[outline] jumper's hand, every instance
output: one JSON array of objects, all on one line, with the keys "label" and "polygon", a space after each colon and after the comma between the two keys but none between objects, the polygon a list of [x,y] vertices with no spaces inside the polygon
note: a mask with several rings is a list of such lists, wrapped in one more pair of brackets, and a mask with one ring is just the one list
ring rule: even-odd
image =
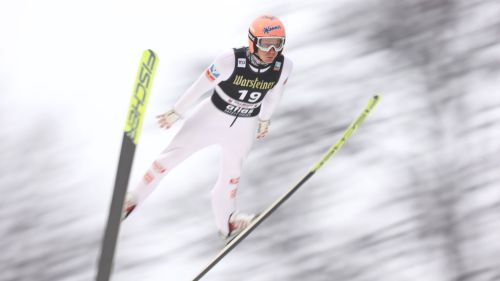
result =
[{"label": "jumper's hand", "polygon": [[270,124],[270,120],[260,120],[259,118],[259,122],[257,132],[257,140],[261,140],[262,139],[267,135],[269,128]]},{"label": "jumper's hand", "polygon": [[158,122],[160,126],[160,128],[169,129],[181,116],[173,109],[168,111],[163,114],[157,116]]}]

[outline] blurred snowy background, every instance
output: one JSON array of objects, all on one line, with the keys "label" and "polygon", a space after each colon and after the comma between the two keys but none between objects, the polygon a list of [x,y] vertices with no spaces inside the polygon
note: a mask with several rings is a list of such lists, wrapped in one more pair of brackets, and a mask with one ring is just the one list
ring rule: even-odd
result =
[{"label": "blurred snowy background", "polygon": [[[449,281],[500,281],[500,2],[483,0],[375,0],[244,1],[226,0],[169,2],[154,0],[90,1],[1,1],[0,6],[0,281],[93,281],[99,248],[108,211],[126,113],[140,55],[145,48],[156,50],[160,59],[130,183],[134,184],[180,126],[166,132],[157,128],[154,116],[167,110],[216,55],[232,47],[246,45],[248,24],[258,15],[270,12],[284,20],[288,36],[285,52],[295,63],[294,72],[266,139],[256,144],[248,159],[240,186],[238,204],[241,210],[258,212],[264,209],[305,174],[337,138],[373,94],[381,93],[381,102],[345,147],[285,204],[212,270],[204,280],[222,280]],[[223,246],[217,235],[210,207],[209,192],[216,180],[219,161],[218,150],[209,148],[192,157],[166,177],[157,191],[122,226],[113,281],[190,280]]]}]

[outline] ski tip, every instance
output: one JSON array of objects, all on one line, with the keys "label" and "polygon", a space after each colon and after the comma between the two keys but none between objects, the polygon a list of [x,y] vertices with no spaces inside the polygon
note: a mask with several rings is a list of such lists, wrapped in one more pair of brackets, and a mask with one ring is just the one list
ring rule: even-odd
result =
[{"label": "ski tip", "polygon": [[379,102],[380,98],[380,96],[379,95],[375,95],[369,100],[366,110],[369,111]]}]

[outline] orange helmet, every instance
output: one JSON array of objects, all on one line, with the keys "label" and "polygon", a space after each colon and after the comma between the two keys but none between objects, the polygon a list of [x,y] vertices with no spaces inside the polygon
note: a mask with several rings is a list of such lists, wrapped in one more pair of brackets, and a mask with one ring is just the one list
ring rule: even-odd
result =
[{"label": "orange helmet", "polygon": [[284,46],[286,37],[285,28],[283,24],[277,17],[269,15],[264,15],[255,19],[250,26],[248,35],[249,41],[249,50],[252,54],[256,52],[258,48],[265,51],[269,51],[272,48],[274,48],[276,52],[281,52]]}]

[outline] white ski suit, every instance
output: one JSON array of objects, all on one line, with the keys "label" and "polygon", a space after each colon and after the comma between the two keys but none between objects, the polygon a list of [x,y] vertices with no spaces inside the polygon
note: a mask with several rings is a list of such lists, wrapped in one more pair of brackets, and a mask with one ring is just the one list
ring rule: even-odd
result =
[{"label": "white ski suit", "polygon": [[197,151],[208,146],[215,145],[220,145],[222,163],[217,181],[211,192],[212,205],[217,227],[223,236],[228,234],[228,218],[235,210],[235,197],[243,163],[255,140],[258,120],[269,120],[281,98],[288,78],[292,70],[292,62],[288,59],[281,55],[279,60],[265,68],[260,69],[251,65],[249,59],[244,59],[243,54],[248,48],[242,48],[229,51],[219,56],[187,90],[180,98],[174,106],[175,111],[182,116],[195,105],[201,96],[208,91],[215,88],[212,97],[205,99],[197,105],[192,114],[186,120],[171,142],[155,160],[144,176],[131,192],[139,205],[157,186],[161,179],[178,164]]}]

